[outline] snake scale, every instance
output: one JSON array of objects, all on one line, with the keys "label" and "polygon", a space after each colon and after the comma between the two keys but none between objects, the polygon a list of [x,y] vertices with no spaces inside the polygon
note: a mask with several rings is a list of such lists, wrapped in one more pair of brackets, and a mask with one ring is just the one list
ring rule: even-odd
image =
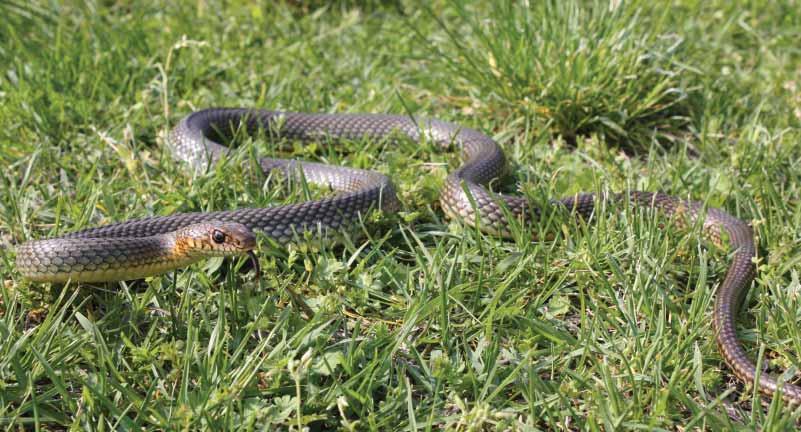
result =
[{"label": "snake scale", "polygon": [[[308,182],[330,187],[340,193],[328,198],[272,208],[247,208],[225,211],[188,213],[134,220],[80,231],[57,238],[27,242],[17,248],[17,267],[24,276],[37,281],[100,281],[137,278],[186,265],[207,256],[239,253],[255,246],[250,230],[258,231],[280,243],[290,242],[296,235],[309,231],[323,234],[352,226],[370,209],[395,210],[400,206],[389,178],[376,172],[320,164],[265,158],[260,161],[263,171],[281,170],[288,176],[302,175]],[[478,222],[484,231],[504,236],[509,236],[509,217],[526,222],[541,212],[523,198],[490,193],[484,185],[501,175],[506,158],[497,143],[481,132],[439,120],[380,114],[313,114],[244,109],[214,108],[195,112],[184,118],[173,130],[168,141],[174,157],[197,167],[206,167],[229,151],[219,142],[231,137],[238,126],[243,125],[249,133],[263,132],[272,137],[308,141],[324,139],[388,139],[394,136],[416,140],[427,139],[444,148],[454,144],[461,146],[464,163],[446,178],[440,198],[442,208],[447,215],[472,225]],[[631,203],[638,207],[658,209],[685,226],[702,222],[704,235],[713,243],[730,247],[733,252],[729,268],[717,291],[713,314],[714,332],[720,352],[737,377],[749,385],[756,384],[757,369],[737,340],[735,330],[736,314],[755,276],[755,243],[750,225],[717,208],[705,209],[701,203],[658,193],[632,191],[606,197],[584,194],[551,201],[550,205],[563,207],[581,217],[589,217],[600,198],[622,205]],[[781,385],[774,377],[762,374],[757,382],[760,392],[772,398]],[[792,405],[801,404],[801,387],[785,382],[781,387],[781,396]],[[190,256],[185,253],[193,246],[202,251]],[[185,254],[177,258],[178,250]]]}]

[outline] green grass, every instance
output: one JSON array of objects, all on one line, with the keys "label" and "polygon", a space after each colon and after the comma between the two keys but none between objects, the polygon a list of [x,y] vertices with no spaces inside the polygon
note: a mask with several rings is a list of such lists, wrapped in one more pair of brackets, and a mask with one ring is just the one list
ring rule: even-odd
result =
[{"label": "green grass", "polygon": [[[164,136],[184,114],[208,106],[246,106],[301,111],[407,113],[436,117],[479,129],[497,138],[511,160],[510,176],[500,189],[526,194],[535,202],[580,191],[657,190],[700,200],[753,222],[760,246],[759,274],[740,322],[739,334],[748,352],[774,373],[787,370],[793,380],[801,366],[801,283],[801,128],[801,7],[793,0],[740,2],[676,0],[669,7],[648,2],[525,2],[484,7],[482,2],[320,2],[308,5],[237,2],[71,2],[58,8],[0,0],[0,207],[0,427],[45,429],[253,429],[644,430],[793,429],[801,412],[757,396],[734,378],[717,352],[710,327],[713,293],[726,268],[727,254],[698,241],[698,230],[677,231],[659,215],[606,208],[588,225],[553,213],[509,240],[498,239],[445,219],[437,203],[438,187],[459,158],[423,143],[350,142],[291,148],[284,155],[382,171],[395,179],[404,211],[365,222],[367,237],[343,244],[260,248],[263,278],[235,271],[245,260],[212,261],[147,281],[91,286],[50,286],[25,282],[14,268],[14,243],[140,216],[297,202],[324,193],[253,176],[234,161],[194,177],[164,149]],[[279,144],[245,139],[239,160],[278,152]],[[299,291],[316,314],[309,319],[288,294]],[[556,232],[553,241],[531,242],[532,231]]]}]

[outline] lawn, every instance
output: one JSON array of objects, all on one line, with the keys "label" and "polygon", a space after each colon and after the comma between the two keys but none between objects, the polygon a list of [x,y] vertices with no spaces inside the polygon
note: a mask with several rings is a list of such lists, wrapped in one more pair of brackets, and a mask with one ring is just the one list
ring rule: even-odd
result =
[{"label": "lawn", "polygon": [[[445,175],[460,164],[457,151],[441,151],[428,142],[355,141],[310,145],[243,138],[235,158],[201,173],[191,173],[164,148],[168,131],[187,113],[210,106],[244,106],[297,111],[413,114],[447,120],[480,130],[499,140],[510,163],[507,177],[494,190],[524,195],[535,203],[583,191],[649,190],[699,200],[751,222],[758,237],[759,270],[737,328],[746,350],[769,371],[797,381],[801,348],[801,44],[801,4],[796,0],[736,2],[717,0],[462,3],[458,1],[182,2],[69,1],[65,2],[0,0],[0,276],[0,428],[119,429],[571,430],[785,430],[797,427],[801,411],[761,396],[735,378],[718,353],[710,326],[714,293],[727,265],[727,253],[699,239],[699,228],[681,231],[660,215],[608,205],[588,224],[554,212],[510,239],[500,239],[446,219],[436,199]],[[212,260],[164,276],[104,285],[52,285],[26,282],[14,268],[14,244],[140,216],[285,204],[327,195],[325,189],[265,180],[237,161],[275,155],[377,170],[392,177],[404,207],[396,214],[372,214],[364,220],[363,235],[337,245],[316,242],[282,247],[260,242],[261,278],[242,270],[247,260]],[[550,240],[531,241],[542,230],[552,233]],[[309,315],[291,293],[296,291],[313,313]]]}]

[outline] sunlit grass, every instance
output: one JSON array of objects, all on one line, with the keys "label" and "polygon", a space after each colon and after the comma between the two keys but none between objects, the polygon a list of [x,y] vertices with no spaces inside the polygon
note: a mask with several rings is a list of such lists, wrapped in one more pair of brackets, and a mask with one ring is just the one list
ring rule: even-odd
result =
[{"label": "sunlit grass", "polygon": [[[527,195],[534,203],[583,191],[655,190],[704,201],[753,222],[760,248],[759,274],[738,330],[747,350],[773,373],[798,370],[801,195],[801,60],[794,35],[801,26],[801,14],[792,2],[756,2],[749,5],[685,0],[659,7],[643,2],[512,2],[493,5],[450,1],[251,5],[209,2],[140,4],[76,2],[58,7],[0,2],[0,81],[0,270],[0,423],[4,428],[235,429],[468,430],[793,429],[800,415],[778,402],[773,406],[734,379],[717,352],[710,326],[713,294],[726,266],[727,253],[698,241],[698,230],[680,231],[656,213],[606,207],[585,224],[554,210],[504,241],[445,219],[436,200],[441,182],[459,159],[424,142],[322,142],[310,147],[245,139],[234,160],[197,175],[171,159],[163,144],[166,132],[186,113],[209,106],[248,106],[300,111],[406,113],[450,120],[492,134],[507,151],[511,174],[497,189]],[[212,261],[146,281],[82,287],[37,285],[24,281],[14,268],[14,243],[135,217],[289,203],[325,193],[252,175],[239,160],[274,154],[378,170],[393,177],[404,207],[398,214],[369,217],[365,236],[337,245],[274,247],[263,241],[259,253],[263,276],[237,271],[246,260]],[[315,314],[310,318],[290,295],[298,291]],[[541,230],[554,234],[552,241],[530,241]]]}]

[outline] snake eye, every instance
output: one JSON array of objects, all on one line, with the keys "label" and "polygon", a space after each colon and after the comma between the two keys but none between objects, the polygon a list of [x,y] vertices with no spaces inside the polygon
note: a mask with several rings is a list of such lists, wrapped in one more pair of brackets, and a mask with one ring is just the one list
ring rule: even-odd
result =
[{"label": "snake eye", "polygon": [[211,238],[212,236],[212,239],[215,243],[220,244],[224,243],[226,236],[222,231],[215,229],[212,233]]}]

